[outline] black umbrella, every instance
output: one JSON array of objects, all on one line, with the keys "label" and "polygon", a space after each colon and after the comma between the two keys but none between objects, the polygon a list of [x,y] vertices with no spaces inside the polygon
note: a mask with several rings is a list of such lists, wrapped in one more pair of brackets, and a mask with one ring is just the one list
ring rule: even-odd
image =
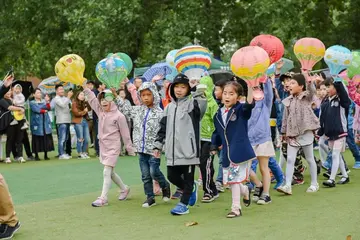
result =
[{"label": "black umbrella", "polygon": [[32,82],[28,81],[24,81],[16,80],[12,83],[12,87],[13,87],[18,84],[22,87],[22,93],[24,96],[26,101],[28,99],[33,92],[34,89],[33,88]]}]

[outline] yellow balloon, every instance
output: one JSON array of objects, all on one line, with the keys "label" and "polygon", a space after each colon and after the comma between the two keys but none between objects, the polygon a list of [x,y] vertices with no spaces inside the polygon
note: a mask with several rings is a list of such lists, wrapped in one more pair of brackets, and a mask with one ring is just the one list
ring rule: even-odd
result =
[{"label": "yellow balloon", "polygon": [[66,55],[59,59],[55,66],[55,72],[60,81],[67,82],[68,82],[72,83],[76,85],[82,85],[84,81],[84,79],[83,75],[85,70],[85,64],[83,59],[79,56],[75,54],[68,54],[70,55]]}]

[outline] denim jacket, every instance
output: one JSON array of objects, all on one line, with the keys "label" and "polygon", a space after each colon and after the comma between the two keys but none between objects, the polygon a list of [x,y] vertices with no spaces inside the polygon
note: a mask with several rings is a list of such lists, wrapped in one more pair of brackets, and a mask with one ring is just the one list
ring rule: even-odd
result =
[{"label": "denim jacket", "polygon": [[[30,103],[31,115],[30,122],[30,126],[32,134],[38,136],[44,136],[45,134],[50,134],[52,133],[51,123],[50,118],[48,112],[45,112],[45,110],[50,110],[50,104],[46,104],[44,101],[38,102],[34,101],[33,99]],[[44,135],[44,126],[45,128],[45,133]]]}]

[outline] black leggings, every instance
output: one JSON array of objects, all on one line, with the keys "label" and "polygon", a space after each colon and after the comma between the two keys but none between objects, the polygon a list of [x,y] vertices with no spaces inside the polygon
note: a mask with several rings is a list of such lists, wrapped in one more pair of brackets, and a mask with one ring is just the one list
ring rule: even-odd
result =
[{"label": "black leggings", "polygon": [[6,158],[10,158],[10,153],[12,152],[14,156],[14,158],[17,158],[22,157],[23,153],[22,155],[23,147],[22,149],[23,132],[25,131],[21,130],[22,124],[17,124],[15,125],[10,125],[7,129],[7,133],[6,131],[7,136],[6,145]]}]

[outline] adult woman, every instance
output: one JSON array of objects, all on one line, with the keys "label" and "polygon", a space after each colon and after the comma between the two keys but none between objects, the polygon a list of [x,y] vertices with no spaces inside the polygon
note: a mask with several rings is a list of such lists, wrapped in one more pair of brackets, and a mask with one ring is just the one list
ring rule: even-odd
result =
[{"label": "adult woman", "polygon": [[88,143],[90,138],[89,131],[88,122],[87,124],[86,116],[88,113],[89,108],[85,100],[85,96],[83,92],[81,91],[76,94],[74,99],[72,103],[72,113],[73,115],[72,122],[74,125],[76,133],[77,141],[77,151],[79,155],[79,159],[80,158],[84,159],[89,158],[86,151],[87,151]]},{"label": "adult woman", "polygon": [[47,152],[54,150],[54,145],[52,135],[52,131],[50,118],[48,112],[50,109],[50,99],[48,95],[43,101],[42,94],[41,90],[37,88],[34,93],[34,100],[30,101],[31,117],[31,121],[30,125],[32,136],[32,150],[35,155],[35,160],[39,161],[40,159],[38,155],[39,152],[44,152],[44,159],[49,160],[48,155],[47,157]]},{"label": "adult woman", "polygon": [[9,90],[4,96],[4,98],[0,100],[0,105],[3,121],[2,125],[4,125],[3,130],[5,130],[7,136],[6,145],[6,156],[5,163],[11,163],[10,157],[10,153],[12,152],[16,160],[22,163],[27,161],[23,160],[22,153],[23,155],[22,146],[23,132],[21,129],[22,125],[17,123],[12,123],[13,117],[10,111],[20,111],[24,114],[24,109],[20,107],[13,106],[11,97],[12,95],[12,90]]}]

